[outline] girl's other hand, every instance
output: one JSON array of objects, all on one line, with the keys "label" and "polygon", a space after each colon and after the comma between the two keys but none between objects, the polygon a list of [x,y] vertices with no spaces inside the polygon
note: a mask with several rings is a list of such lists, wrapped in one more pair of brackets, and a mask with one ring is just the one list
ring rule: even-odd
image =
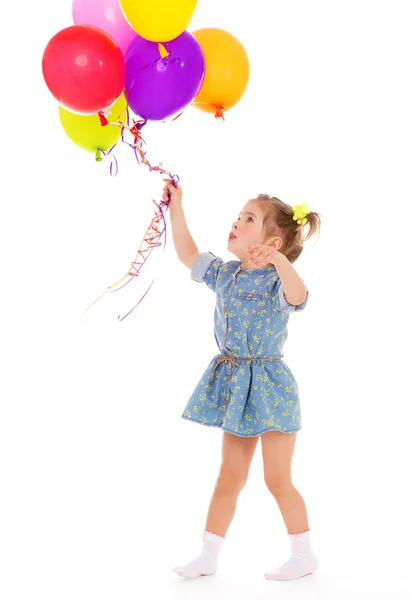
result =
[{"label": "girl's other hand", "polygon": [[268,264],[272,264],[276,267],[287,260],[286,256],[281,253],[271,246],[267,245],[252,245],[245,249],[250,261],[250,263],[255,265],[258,267],[262,267]]}]

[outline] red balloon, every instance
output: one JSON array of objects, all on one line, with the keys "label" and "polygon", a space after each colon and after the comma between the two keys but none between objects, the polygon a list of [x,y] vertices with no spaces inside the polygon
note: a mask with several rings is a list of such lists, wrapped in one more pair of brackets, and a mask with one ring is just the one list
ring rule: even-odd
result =
[{"label": "red balloon", "polygon": [[42,66],[44,79],[49,89],[58,102],[67,109],[78,114],[91,115],[107,109],[117,100],[123,91],[126,71],[123,53],[113,39],[103,31],[95,27],[84,25],[75,25],[64,29],[55,35],[49,42],[43,54]]}]

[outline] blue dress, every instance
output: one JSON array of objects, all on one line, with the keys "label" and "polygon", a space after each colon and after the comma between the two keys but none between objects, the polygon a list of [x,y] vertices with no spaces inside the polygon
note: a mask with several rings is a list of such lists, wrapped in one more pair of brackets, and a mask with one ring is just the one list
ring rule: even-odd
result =
[{"label": "blue dress", "polygon": [[244,437],[254,437],[271,430],[292,434],[301,429],[301,415],[298,385],[291,371],[282,359],[282,350],[287,337],[287,328],[289,313],[304,310],[309,296],[307,288],[305,302],[298,306],[287,303],[279,276],[274,266],[257,269],[243,269],[240,261],[225,262],[208,251],[200,254],[192,269],[191,278],[198,282],[204,282],[216,295],[216,304],[214,316],[215,338],[220,352],[211,361],[185,407],[182,418]]}]

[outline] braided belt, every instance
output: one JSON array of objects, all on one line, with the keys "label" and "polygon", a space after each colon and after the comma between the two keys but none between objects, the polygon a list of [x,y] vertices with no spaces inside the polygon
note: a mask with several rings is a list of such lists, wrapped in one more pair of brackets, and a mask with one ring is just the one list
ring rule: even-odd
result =
[{"label": "braided belt", "polygon": [[229,355],[223,355],[218,361],[215,366],[212,375],[214,379],[215,372],[218,366],[222,363],[228,361],[230,362],[230,375],[225,377],[225,380],[230,380],[232,375],[232,371],[233,365],[240,366],[241,361],[251,362],[258,361],[264,361],[281,360],[280,357],[246,358],[235,358]]}]

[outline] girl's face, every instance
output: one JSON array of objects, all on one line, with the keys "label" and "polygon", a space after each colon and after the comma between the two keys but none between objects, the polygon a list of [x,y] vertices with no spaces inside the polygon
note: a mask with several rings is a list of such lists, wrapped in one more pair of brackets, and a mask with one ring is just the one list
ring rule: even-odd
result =
[{"label": "girl's face", "polygon": [[265,238],[263,230],[263,220],[265,216],[257,201],[248,201],[241,211],[237,220],[232,225],[232,230],[228,239],[228,250],[236,256],[241,261],[244,268],[254,268],[249,261],[249,257],[245,250],[252,245],[259,245],[265,243]]}]

